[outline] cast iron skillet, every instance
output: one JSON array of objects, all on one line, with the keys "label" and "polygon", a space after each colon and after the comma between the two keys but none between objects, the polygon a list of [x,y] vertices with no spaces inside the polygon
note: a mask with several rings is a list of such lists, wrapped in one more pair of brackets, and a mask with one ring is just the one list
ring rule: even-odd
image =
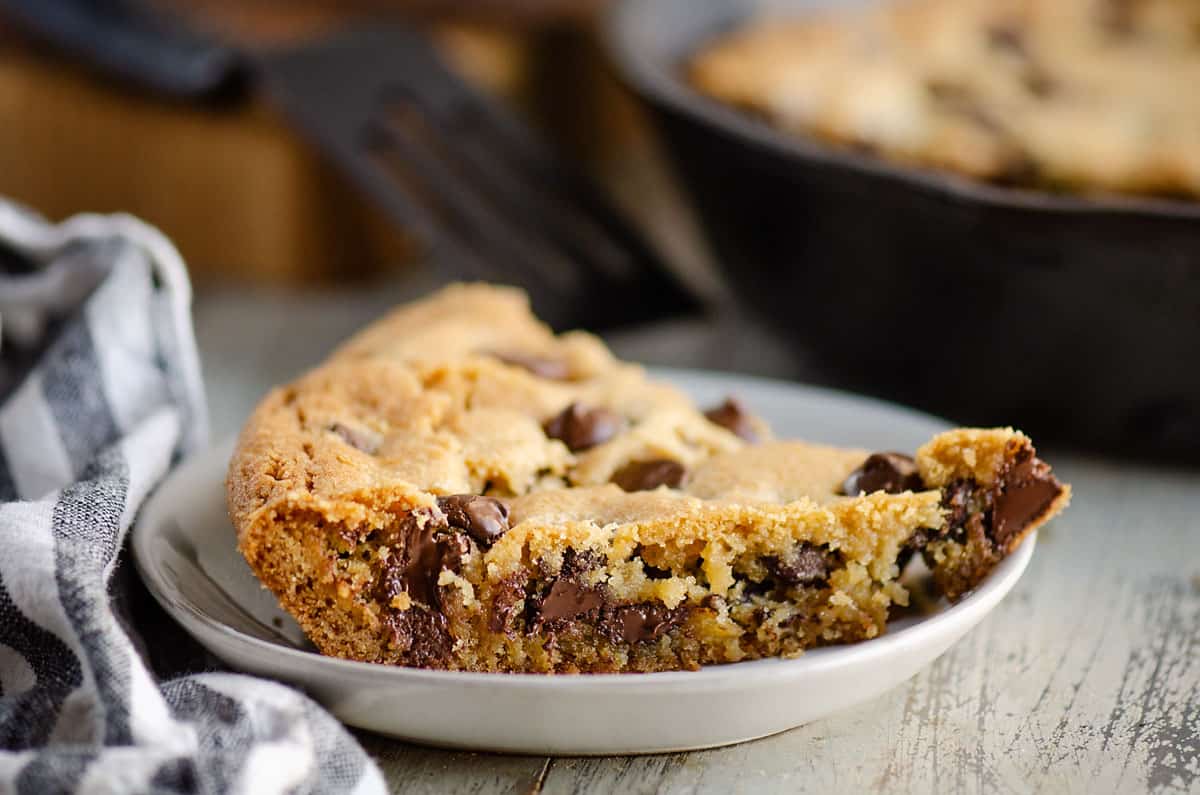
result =
[{"label": "cast iron skillet", "polygon": [[1082,198],[982,184],[949,175],[897,166],[776,131],[768,125],[694,92],[683,78],[682,61],[715,34],[766,8],[800,11],[823,3],[810,0],[620,0],[605,25],[609,48],[622,76],[650,107],[730,280],[746,305],[815,357],[831,381],[935,410],[967,424],[1017,424],[1039,437],[1125,452],[1193,458],[1200,453],[1200,203],[1132,198]]}]

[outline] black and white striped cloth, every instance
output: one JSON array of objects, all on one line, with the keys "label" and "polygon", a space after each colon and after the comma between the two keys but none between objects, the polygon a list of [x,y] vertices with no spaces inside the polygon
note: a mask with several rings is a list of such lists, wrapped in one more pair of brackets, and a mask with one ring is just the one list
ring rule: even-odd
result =
[{"label": "black and white striped cloth", "polygon": [[160,233],[127,216],[80,216],[54,227],[14,205],[0,201],[0,528],[0,793],[110,792],[373,793],[385,791],[379,771],[345,729],[307,697],[281,685],[231,673],[207,672],[158,681],[134,643],[152,650],[157,638],[143,637],[114,606],[114,570],[127,566],[120,554],[128,528],[142,501],[178,458],[205,442],[206,413],[190,317],[190,289],[180,256]]}]

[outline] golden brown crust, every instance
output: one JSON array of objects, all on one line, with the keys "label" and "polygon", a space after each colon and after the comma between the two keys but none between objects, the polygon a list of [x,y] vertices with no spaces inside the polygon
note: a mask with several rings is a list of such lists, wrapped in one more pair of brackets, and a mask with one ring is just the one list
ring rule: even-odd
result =
[{"label": "golden brown crust", "polygon": [[[252,568],[324,653],[368,661],[488,671],[664,670],[802,651],[814,645],[868,639],[883,631],[889,608],[908,599],[896,577],[916,538],[932,539],[953,557],[952,595],[970,588],[1029,531],[1023,526],[969,559],[947,524],[947,485],[969,477],[985,491],[1002,480],[1029,441],[1012,430],[959,431],[937,437],[916,456],[924,488],[844,496],[841,485],[869,453],[771,439],[765,424],[742,416],[714,415],[731,428],[751,428],[762,443],[752,444],[701,412],[675,388],[648,381],[641,368],[615,361],[597,339],[578,333],[556,337],[530,315],[522,296],[508,289],[457,285],[388,316],[350,341],[324,365],[266,397],[246,424],[230,464],[227,495],[241,550]],[[666,461],[674,474],[671,484],[636,492],[621,487],[640,488],[628,465]],[[1060,508],[1061,501],[1039,512],[1030,528]]]}]

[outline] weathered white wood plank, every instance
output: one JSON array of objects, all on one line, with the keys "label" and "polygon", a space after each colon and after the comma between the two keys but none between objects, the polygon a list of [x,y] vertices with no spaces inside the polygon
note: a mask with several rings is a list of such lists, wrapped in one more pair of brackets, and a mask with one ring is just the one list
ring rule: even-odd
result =
[{"label": "weathered white wood plank", "polygon": [[461,793],[465,795],[523,795],[538,791],[550,760],[543,757],[508,756],[449,751],[419,747],[365,732],[355,732],[358,739],[378,763],[392,792],[407,795],[442,795],[446,793]]}]

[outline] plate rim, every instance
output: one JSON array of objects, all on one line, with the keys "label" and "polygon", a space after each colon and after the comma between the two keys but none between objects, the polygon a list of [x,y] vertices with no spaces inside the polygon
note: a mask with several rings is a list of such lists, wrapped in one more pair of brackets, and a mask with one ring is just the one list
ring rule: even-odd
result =
[{"label": "plate rim", "polygon": [[[152,561],[151,543],[162,535],[149,529],[150,524],[162,525],[168,510],[160,505],[164,488],[186,475],[190,469],[204,470],[210,459],[235,444],[235,433],[186,457],[156,486],[141,507],[130,533],[134,564],[148,590],[164,611],[193,635],[188,619],[250,652],[284,657],[292,666],[303,666],[307,675],[337,675],[339,679],[372,680],[372,684],[427,684],[442,686],[493,687],[498,684],[519,689],[556,689],[567,687],[592,691],[631,687],[656,691],[710,689],[734,676],[739,686],[752,686],[762,679],[801,678],[805,674],[896,654],[905,645],[920,645],[927,635],[955,632],[955,625],[966,623],[968,631],[1013,589],[1032,559],[1037,539],[1036,531],[991,571],[982,583],[957,602],[911,625],[860,642],[812,648],[793,658],[775,657],[704,666],[699,669],[652,672],[550,674],[527,672],[476,672],[439,670],[348,660],[269,641],[246,634],[203,611],[177,589],[179,600],[167,593]],[[647,367],[648,372],[674,383],[691,378],[752,383],[763,388],[803,391],[837,400],[908,415],[911,419],[953,428],[949,421],[900,404],[831,388],[772,378],[711,370],[668,367]]]}]

